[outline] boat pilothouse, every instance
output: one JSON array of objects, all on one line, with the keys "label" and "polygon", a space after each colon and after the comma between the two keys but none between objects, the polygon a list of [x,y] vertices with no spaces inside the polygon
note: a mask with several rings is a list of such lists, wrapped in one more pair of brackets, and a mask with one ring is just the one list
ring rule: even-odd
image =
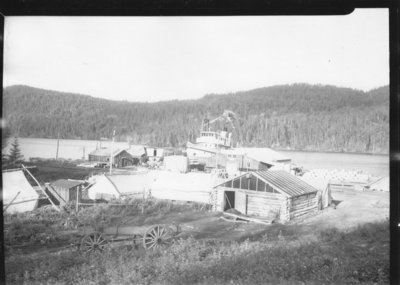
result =
[{"label": "boat pilothouse", "polygon": [[234,114],[230,111],[224,111],[223,115],[220,116],[213,120],[204,119],[201,126],[200,135],[197,139],[195,143],[187,142],[187,154],[190,159],[213,157],[219,151],[232,148],[232,133],[228,131],[227,127],[225,125],[222,131],[211,130],[211,125],[222,120],[226,125],[227,121],[231,123],[233,128],[234,128],[232,121]]},{"label": "boat pilothouse", "polygon": [[227,131],[216,132],[210,131],[203,131],[200,133],[200,137],[196,139],[196,144],[200,146],[208,147],[213,148],[230,148],[231,146],[231,140],[232,134],[227,132]]}]

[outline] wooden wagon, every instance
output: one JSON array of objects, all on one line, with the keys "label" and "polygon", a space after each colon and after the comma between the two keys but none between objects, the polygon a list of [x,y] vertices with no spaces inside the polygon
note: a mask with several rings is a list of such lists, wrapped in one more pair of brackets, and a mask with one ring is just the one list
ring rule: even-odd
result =
[{"label": "wooden wagon", "polygon": [[82,253],[89,253],[97,251],[103,251],[106,247],[108,245],[112,243],[120,243],[129,244],[136,248],[142,246],[145,250],[154,249],[164,245],[170,245],[175,238],[182,236],[182,233],[179,225],[171,224],[158,224],[153,226],[129,227],[108,227],[102,230],[92,230],[87,228],[77,231],[77,240],[75,244]]}]

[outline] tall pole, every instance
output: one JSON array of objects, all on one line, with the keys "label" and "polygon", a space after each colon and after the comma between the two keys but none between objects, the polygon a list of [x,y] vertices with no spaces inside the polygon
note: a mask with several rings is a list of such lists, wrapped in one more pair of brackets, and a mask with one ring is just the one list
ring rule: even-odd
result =
[{"label": "tall pole", "polygon": [[78,213],[79,209],[79,190],[80,186],[78,186],[76,190],[76,213]]},{"label": "tall pole", "polygon": [[113,158],[113,150],[115,135],[115,130],[113,130],[113,134],[111,147],[110,158],[110,175],[112,174],[112,170]]},{"label": "tall pole", "polygon": [[218,173],[218,156],[219,150],[219,146],[217,143],[216,154],[216,169]]},{"label": "tall pole", "polygon": [[58,160],[59,145],[59,133],[58,131],[57,145],[56,156],[56,160]]}]

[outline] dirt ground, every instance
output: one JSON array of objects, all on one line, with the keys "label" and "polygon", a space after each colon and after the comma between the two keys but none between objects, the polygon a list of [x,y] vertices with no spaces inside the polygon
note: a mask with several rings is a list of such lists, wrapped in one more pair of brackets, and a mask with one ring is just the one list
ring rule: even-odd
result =
[{"label": "dirt ground", "polygon": [[[289,238],[294,235],[306,239],[315,237],[315,233],[324,229],[335,227],[341,230],[348,230],[359,225],[371,222],[380,221],[389,217],[389,192],[362,192],[345,190],[347,191],[335,191],[332,194],[336,207],[330,207],[311,215],[300,217],[285,224],[276,224],[266,225],[254,223],[241,223],[229,222],[221,219],[222,213],[212,212],[192,211],[174,212],[163,215],[150,217],[139,223],[135,217],[125,217],[122,225],[118,226],[118,233],[123,237],[129,236],[133,234],[142,234],[151,226],[157,224],[179,224],[182,231],[181,237],[185,238],[191,236],[197,239],[214,239],[224,241],[242,241],[246,239],[258,239],[266,236],[275,238],[279,235]],[[57,248],[63,248],[68,245],[62,243],[44,246],[30,247],[21,247],[22,251],[33,254],[41,252],[52,251],[57,251]],[[105,228],[105,233],[109,236],[115,235],[117,231],[117,226]]]},{"label": "dirt ground", "polygon": [[[140,226],[135,225],[134,221],[125,223],[119,230],[120,233],[129,233],[131,232],[140,233],[150,226],[156,224],[179,224],[183,232],[183,236],[192,236],[197,239],[243,240],[247,238],[251,238],[270,233],[276,234],[280,231],[282,235],[289,232],[295,227],[298,234],[311,234],[324,229],[334,227],[343,230],[347,230],[362,224],[371,222],[380,221],[389,217],[389,192],[363,192],[347,190],[345,191],[336,191],[332,193],[333,199],[337,207],[329,207],[317,213],[295,219],[283,225],[279,224],[266,225],[253,223],[241,223],[229,222],[221,219],[222,213],[210,212],[185,212],[173,213],[158,217],[154,217]],[[115,228],[110,231],[115,231]]]},{"label": "dirt ground", "polygon": [[331,227],[336,227],[345,230],[361,224],[383,220],[389,217],[389,192],[365,192],[347,190],[343,191],[336,191],[332,193],[333,199],[336,205],[336,208],[330,207],[324,210],[317,215],[306,219],[301,223],[303,224],[316,226],[320,228]]}]

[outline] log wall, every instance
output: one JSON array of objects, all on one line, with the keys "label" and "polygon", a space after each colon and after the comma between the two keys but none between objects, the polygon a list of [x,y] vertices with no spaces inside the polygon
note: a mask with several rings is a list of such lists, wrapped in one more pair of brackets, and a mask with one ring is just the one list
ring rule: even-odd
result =
[{"label": "log wall", "polygon": [[267,192],[262,192],[250,190],[235,189],[235,188],[218,187],[214,192],[213,197],[213,209],[216,211],[223,211],[225,199],[224,195],[225,191],[235,191],[235,209],[236,209],[244,214],[263,217],[274,218],[278,217],[280,220],[285,221],[289,219],[289,212],[287,207],[288,199],[284,196],[280,194]]},{"label": "log wall", "polygon": [[235,191],[235,209],[247,215],[274,218],[279,218],[280,221],[284,222],[300,216],[318,211],[318,198],[317,193],[313,193],[289,198],[281,194],[275,193],[257,191],[223,187],[222,186],[215,189],[212,196],[212,203],[214,211],[223,211],[225,206],[225,199],[224,195],[225,191]]},{"label": "log wall", "polygon": [[303,196],[292,197],[290,203],[291,204],[289,213],[290,217],[288,218],[292,219],[318,210],[318,198],[317,193],[310,193],[312,194],[301,195]]}]

